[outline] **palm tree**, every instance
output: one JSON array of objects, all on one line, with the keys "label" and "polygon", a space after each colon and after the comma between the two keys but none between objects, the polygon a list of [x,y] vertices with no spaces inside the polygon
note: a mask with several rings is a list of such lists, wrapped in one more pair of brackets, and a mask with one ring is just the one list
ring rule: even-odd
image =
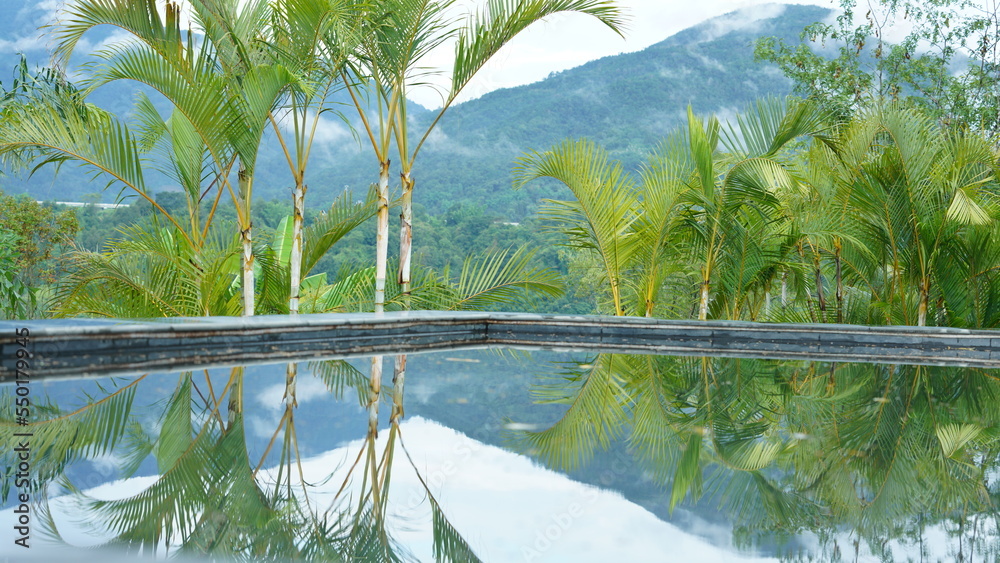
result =
[{"label": "palm tree", "polygon": [[[740,299],[752,286],[763,287],[775,271],[774,264],[780,257],[761,246],[781,231],[774,228],[780,209],[779,192],[798,190],[799,182],[792,174],[792,162],[785,150],[801,137],[820,134],[826,125],[824,115],[812,104],[791,100],[766,99],[757,102],[737,118],[737,124],[723,131],[713,118],[703,124],[689,109],[688,136],[695,173],[687,191],[686,221],[701,272],[698,318],[704,320],[708,316],[712,283],[717,277],[733,291],[727,304],[729,318],[740,318]],[[717,155],[720,139],[726,152]]]},{"label": "palm tree", "polygon": [[[360,95],[358,85],[347,83],[366,134],[380,164],[379,186],[383,209],[387,210],[388,198],[389,152],[394,140],[400,161],[402,186],[402,218],[399,276],[404,296],[410,292],[413,167],[414,160],[434,127],[479,70],[510,40],[533,23],[558,12],[577,12],[594,16],[620,34],[623,21],[620,11],[611,0],[524,0],[516,2],[490,2],[485,9],[458,27],[449,18],[448,11],[455,3],[451,0],[395,0],[379,4],[380,15],[372,18],[372,27],[363,35],[353,76],[369,83],[378,122],[369,119],[370,99]],[[452,39],[457,40],[450,85],[442,107],[414,145],[410,140],[406,98],[408,90],[426,79],[425,58],[432,50]],[[384,280],[388,216],[380,212],[377,280]],[[376,311],[382,310],[385,281],[376,281]]]},{"label": "palm tree", "polygon": [[542,212],[543,216],[558,225],[559,229],[568,234],[570,245],[593,252],[602,268],[611,302],[611,313],[621,316],[626,314],[626,293],[623,288],[630,276],[637,247],[634,224],[641,213],[638,191],[632,178],[626,174],[618,162],[610,163],[607,153],[589,141],[568,141],[544,153],[534,153],[520,160],[515,171],[514,187],[519,187],[536,178],[551,177],[564,183],[574,194],[576,201],[551,201]]},{"label": "palm tree", "polygon": [[[835,158],[827,159],[823,169],[836,185],[836,204],[844,218],[841,223],[855,225],[856,236],[844,243],[844,252],[850,254],[845,273],[871,294],[870,305],[879,312],[871,322],[926,325],[929,317],[947,324],[945,299],[958,310],[957,288],[975,288],[974,278],[985,270],[968,252],[971,242],[988,255],[991,244],[984,245],[993,229],[995,210],[990,196],[996,160],[991,143],[973,132],[948,132],[918,112],[891,105],[866,111],[839,131]],[[959,265],[947,258],[954,253],[970,258]]]},{"label": "palm tree", "polygon": [[[192,3],[193,21],[202,25],[205,40],[197,44],[194,31],[181,32],[179,5],[169,1],[162,16],[154,3],[119,0],[80,0],[65,8],[65,18],[54,30],[57,60],[67,61],[86,32],[100,24],[112,25],[126,31],[132,39],[96,54],[104,64],[83,83],[89,90],[115,80],[127,79],[148,85],[166,97],[174,105],[176,118],[184,120],[196,139],[185,139],[202,148],[211,166],[212,186],[229,193],[236,207],[242,250],[243,315],[254,315],[254,262],[251,209],[256,158],[269,116],[281,97],[298,79],[286,68],[272,61],[248,60],[237,55],[263,33],[261,27],[270,8],[269,2],[258,0],[241,6],[235,1],[197,1]],[[218,17],[230,23],[226,33],[218,34]],[[236,165],[237,185],[235,190],[230,178]]]},{"label": "palm tree", "polygon": [[[801,137],[815,134],[823,129],[823,116],[809,104],[792,101],[766,100],[751,106],[725,134],[714,117],[705,123],[689,111],[687,127],[672,135],[650,158],[642,173],[640,186],[601,150],[588,141],[566,141],[546,153],[535,152],[521,159],[515,170],[515,188],[539,177],[551,177],[564,183],[573,193],[575,201],[552,201],[542,213],[560,230],[568,235],[571,245],[591,250],[600,262],[611,299],[611,313],[621,316],[630,312],[653,316],[658,295],[668,277],[683,275],[682,268],[687,264],[699,269],[698,319],[708,318],[712,284],[718,286],[720,312],[730,318],[741,318],[749,296],[762,292],[776,274],[785,236],[779,194],[799,189],[786,148]],[[623,288],[628,282],[634,285],[628,293]],[[728,152],[719,152],[723,141]]]},{"label": "palm tree", "polygon": [[[476,74],[506,45],[522,31],[552,15],[563,12],[585,14],[596,18],[616,33],[622,35],[625,19],[620,8],[611,0],[523,0],[516,2],[491,1],[460,27],[450,29],[442,25],[442,13],[452,2],[426,2],[428,17],[407,22],[414,30],[413,37],[434,36],[437,26],[441,37],[457,37],[450,77],[450,85],[443,98],[443,104],[422,132],[418,130],[415,145],[410,140],[410,121],[406,115],[406,93],[413,79],[407,75],[395,76],[390,88],[401,92],[400,116],[393,122],[396,145],[400,162],[402,186],[399,279],[404,296],[409,294],[412,240],[412,193],[415,183],[412,171],[418,153],[437,124]],[[418,51],[403,66],[409,72],[421,63]],[[429,44],[435,44],[438,40],[433,38]],[[395,33],[405,33],[402,29]]]}]

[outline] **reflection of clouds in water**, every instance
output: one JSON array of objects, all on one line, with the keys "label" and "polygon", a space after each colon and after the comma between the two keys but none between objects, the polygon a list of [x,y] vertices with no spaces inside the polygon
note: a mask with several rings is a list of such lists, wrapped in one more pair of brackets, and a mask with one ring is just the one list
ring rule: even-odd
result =
[{"label": "reflection of clouds in water", "polygon": [[[486,561],[719,561],[756,561],[710,545],[705,540],[685,532],[616,494],[572,481],[565,476],[540,467],[528,459],[493,446],[487,446],[453,430],[417,417],[403,423],[401,437],[449,520]],[[390,530],[420,561],[433,561],[430,510],[418,478],[400,449],[394,463],[389,502]],[[323,484],[311,500],[314,506],[327,507],[363,443],[359,440],[307,460],[303,465],[307,481]],[[52,502],[55,518],[67,540],[76,545],[95,545],[102,540],[79,519],[80,511],[63,497]],[[113,499],[132,495],[153,484],[154,477],[141,477],[102,485],[86,492],[96,498]],[[379,441],[380,452],[390,432],[382,430]],[[350,489],[356,500],[359,483],[357,478]],[[274,472],[261,478],[264,482],[273,478]],[[9,550],[7,543],[0,550],[0,554]],[[274,395],[270,387],[266,396]]]},{"label": "reflection of clouds in water", "polygon": [[[306,372],[304,368],[300,363],[299,372],[295,380],[296,396],[297,401],[300,405],[316,399],[329,399],[330,392],[322,381]],[[272,411],[279,411],[284,409],[283,397],[285,392],[284,373],[281,372],[281,382],[266,387],[255,396],[255,400],[261,405]]]},{"label": "reflection of clouds in water", "polygon": [[[486,445],[434,422],[415,417],[402,424],[402,439],[449,520],[486,561],[648,561],[671,560],[714,561],[756,561],[716,547],[661,520],[649,512],[614,493],[572,481],[565,476],[538,466],[531,460],[496,447]],[[397,537],[421,560],[432,560],[430,512],[420,483],[400,450],[393,468],[389,507]],[[329,476],[329,466],[341,467],[328,482],[338,487],[362,444],[359,440],[312,459],[305,464],[307,480],[318,481]],[[384,446],[389,431],[380,432],[380,447]],[[353,484],[356,499],[358,482]]]},{"label": "reflection of clouds in water", "polygon": [[[284,372],[282,368],[279,379],[276,375],[274,380],[282,382],[266,386],[254,395],[254,400],[264,409],[251,409],[246,416],[246,425],[249,435],[262,438],[270,438],[274,433],[279,423],[285,407],[283,399],[285,391]],[[330,392],[322,381],[308,373],[304,368],[300,363],[298,374],[296,378],[296,399],[300,406],[317,399],[330,400]]]},{"label": "reflection of clouds in water", "polygon": [[[486,445],[434,422],[415,417],[402,423],[402,438],[420,471],[452,524],[486,561],[584,562],[589,561],[770,561],[774,559],[741,556],[711,543],[728,544],[729,530],[705,521],[696,522],[685,532],[617,494],[573,481],[565,476],[538,466],[533,461],[493,446]],[[432,560],[430,509],[420,483],[402,451],[398,449],[393,470],[389,502],[390,530],[420,561]],[[311,498],[314,507],[328,507],[363,443],[360,439],[304,461],[306,480],[323,484]],[[102,541],[74,505],[64,497],[52,501],[54,515],[64,537],[74,545],[94,545]],[[154,477],[143,477],[105,484],[86,491],[95,498],[111,500],[135,494],[154,483]],[[939,526],[927,530],[922,544],[931,560],[949,560],[951,542],[944,528]],[[895,545],[892,554],[897,561],[919,556],[917,545]],[[360,475],[355,473],[355,481],[348,489],[347,507],[357,498]],[[836,539],[841,546],[853,545],[853,537],[846,534]],[[380,434],[378,449],[381,453],[389,433],[385,428]],[[261,402],[274,395],[273,387],[255,397]],[[869,551],[862,545],[859,561],[873,560]],[[808,549],[818,544],[808,536],[800,544]],[[10,553],[10,542],[0,547],[0,554]],[[260,477],[264,482],[274,478],[272,471]],[[2,518],[11,521],[10,508]]]},{"label": "reflection of clouds in water", "polygon": [[408,379],[406,383],[405,397],[406,403],[411,403],[428,404],[433,396],[438,392],[439,385],[435,384],[429,378],[415,381]]}]

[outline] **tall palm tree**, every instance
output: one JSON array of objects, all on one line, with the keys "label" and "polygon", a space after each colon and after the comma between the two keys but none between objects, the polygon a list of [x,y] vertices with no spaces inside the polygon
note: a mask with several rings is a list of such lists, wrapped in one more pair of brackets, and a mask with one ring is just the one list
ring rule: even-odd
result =
[{"label": "tall palm tree", "polygon": [[[489,1],[460,27],[443,26],[443,11],[449,8],[453,2],[425,2],[427,16],[406,22],[414,29],[413,37],[429,37],[431,45],[441,41],[433,36],[456,38],[455,52],[449,74],[450,84],[443,96],[443,104],[428,124],[415,132],[415,145],[410,138],[411,123],[406,114],[406,96],[414,78],[406,75],[395,76],[391,88],[401,93],[400,115],[393,123],[396,146],[399,158],[402,190],[401,213],[399,280],[404,296],[409,294],[412,246],[412,194],[415,183],[413,167],[419,152],[437,124],[478,72],[505,46],[522,31],[552,15],[563,12],[584,14],[596,18],[614,32],[623,35],[625,18],[621,9],[613,0],[534,0],[500,1]],[[420,64],[420,52],[413,52],[404,66],[408,74]],[[406,33],[403,29],[395,33]]]},{"label": "tall palm tree", "polygon": [[[404,296],[410,292],[413,166],[417,155],[435,126],[475,75],[510,40],[532,24],[558,12],[575,12],[594,16],[620,34],[624,19],[612,0],[545,0],[493,1],[462,25],[455,25],[449,10],[454,6],[454,0],[393,0],[380,3],[380,15],[372,18],[372,26],[361,41],[354,76],[368,84],[371,97],[364,97],[356,84],[347,84],[365,131],[380,165],[379,188],[383,201],[382,208],[388,210],[389,152],[394,141],[400,161],[402,188],[402,218],[399,274]],[[411,140],[406,98],[409,89],[427,80],[426,57],[436,48],[450,40],[456,40],[455,55],[450,75],[451,83],[440,108],[428,126],[419,133],[415,144]],[[380,214],[378,240],[380,245],[387,245],[387,215]],[[378,249],[379,279],[383,279],[387,251]],[[384,282],[376,282],[376,310],[381,310]],[[377,122],[368,116],[374,104]]]},{"label": "tall palm tree", "polygon": [[[54,30],[56,58],[66,63],[84,34],[98,25],[112,25],[128,33],[130,39],[96,54],[103,63],[83,84],[91,89],[115,80],[132,80],[150,86],[168,99],[178,114],[185,119],[201,144],[211,166],[212,184],[229,193],[236,207],[242,248],[243,315],[254,315],[254,261],[251,210],[256,159],[268,118],[282,96],[299,79],[286,68],[269,60],[248,60],[237,54],[263,33],[261,26],[268,21],[269,3],[263,0],[242,4],[231,0],[192,1],[192,19],[204,35],[199,43],[195,30],[181,31],[181,9],[175,2],[167,2],[163,15],[156,3],[121,0],[81,0],[66,6],[63,20]],[[217,24],[220,17],[229,23],[226,33],[219,34]],[[236,167],[237,184],[235,189],[230,178]]]}]

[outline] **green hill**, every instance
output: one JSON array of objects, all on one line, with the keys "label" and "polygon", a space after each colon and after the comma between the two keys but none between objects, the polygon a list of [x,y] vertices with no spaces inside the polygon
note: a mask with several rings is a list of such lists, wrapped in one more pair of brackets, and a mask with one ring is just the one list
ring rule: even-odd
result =
[{"label": "green hill", "polygon": [[[451,108],[422,152],[414,170],[417,181],[416,202],[435,213],[459,203],[481,205],[515,222],[533,213],[539,198],[559,195],[558,187],[539,183],[517,193],[510,188],[510,171],[514,160],[526,150],[547,148],[566,137],[589,137],[602,144],[627,165],[636,165],[664,134],[683,120],[689,103],[698,112],[731,115],[762,95],[786,95],[792,86],[775,67],[753,61],[753,40],[769,34],[794,42],[805,25],[828,17],[831,11],[815,6],[774,4],[747,9],[714,18],[672,36],[641,51],[602,58],[524,86],[499,90]],[[377,177],[377,169],[367,147],[362,148],[344,123],[332,117],[325,122],[322,140],[315,149],[309,181],[309,201],[323,205],[346,187],[361,191]],[[40,199],[77,200],[103,186],[68,168],[55,181],[45,172],[30,180],[9,177],[0,180],[0,187],[8,192],[28,191]],[[288,172],[274,143],[261,158],[255,190],[260,199],[288,198],[290,192]],[[132,85],[110,85],[95,102],[125,113]],[[420,108],[410,112],[414,119],[427,122],[433,114]],[[15,20],[23,27],[42,16],[24,16],[26,7]],[[26,31],[8,31],[8,37],[28,36]],[[0,53],[0,64],[11,58],[9,53]],[[115,197],[109,190],[104,199]],[[164,182],[159,189],[170,190]]]}]

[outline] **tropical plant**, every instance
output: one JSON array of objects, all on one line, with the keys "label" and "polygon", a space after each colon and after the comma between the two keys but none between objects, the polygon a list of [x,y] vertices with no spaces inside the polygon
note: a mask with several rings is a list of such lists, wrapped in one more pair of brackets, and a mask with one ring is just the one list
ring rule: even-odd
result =
[{"label": "tropical plant", "polygon": [[[97,25],[112,25],[126,32],[129,38],[95,54],[102,64],[81,84],[90,90],[116,80],[130,80],[147,85],[166,97],[173,106],[171,144],[187,175],[182,183],[191,209],[197,208],[203,197],[201,180],[207,177],[218,195],[228,192],[236,207],[242,250],[242,273],[243,315],[254,314],[254,280],[251,207],[256,159],[268,118],[285,92],[300,80],[285,67],[270,60],[248,60],[236,54],[262,35],[270,3],[260,0],[243,5],[229,0],[191,2],[192,21],[201,28],[181,32],[181,7],[169,1],[162,16],[156,4],[125,1],[81,0],[66,7],[60,24],[53,31],[56,59],[66,63],[83,36]],[[217,34],[219,17],[231,24],[224,35]],[[140,109],[148,119],[153,105],[140,103]],[[236,166],[237,186],[234,190],[230,176]],[[134,163],[123,162],[134,174],[140,168]],[[191,231],[195,244],[200,240],[197,229]],[[200,234],[208,232],[208,220]],[[111,166],[105,173],[117,171]]]},{"label": "tropical plant", "polygon": [[[681,281],[685,266],[699,269],[697,318],[708,319],[713,284],[717,289],[715,304],[720,317],[742,319],[748,301],[763,295],[778,271],[789,243],[779,194],[800,189],[789,153],[789,145],[804,136],[820,134],[825,126],[822,113],[809,103],[771,99],[756,103],[723,134],[719,122],[713,118],[704,123],[689,110],[687,127],[669,137],[651,157],[640,175],[640,185],[603,151],[587,141],[567,141],[545,153],[535,152],[521,159],[515,170],[515,188],[541,177],[553,177],[569,187],[576,199],[572,201],[553,201],[541,212],[556,228],[567,235],[571,245],[593,251],[602,267],[611,300],[610,311],[619,316],[634,312],[653,317],[662,290]],[[671,308],[684,317],[683,307],[675,303]],[[723,141],[727,152],[718,150]]]},{"label": "tropical plant", "polygon": [[[992,298],[992,290],[981,286],[979,278],[990,273],[982,262],[967,253],[971,242],[986,256],[993,254],[995,215],[993,188],[996,160],[990,141],[972,132],[949,132],[922,113],[893,106],[864,111],[842,128],[835,142],[835,157],[822,147],[810,153],[818,174],[829,178],[835,189],[833,218],[842,234],[840,247],[824,246],[832,256],[842,252],[845,281],[870,297],[866,308],[856,309],[862,316],[851,321],[880,324],[967,324],[967,311],[980,309]],[[979,290],[959,295],[978,286]],[[968,298],[979,302],[972,306]],[[968,260],[955,261],[962,255]]]},{"label": "tropical plant", "polygon": [[404,59],[390,63],[395,72],[387,86],[389,92],[399,91],[401,100],[399,117],[392,123],[400,164],[402,186],[399,279],[404,296],[409,294],[412,240],[412,193],[415,183],[413,168],[418,153],[440,120],[479,71],[506,45],[522,31],[552,15],[563,12],[585,14],[595,18],[621,36],[626,22],[622,12],[613,0],[539,0],[495,1],[489,2],[462,26],[451,27],[444,24],[442,12],[451,6],[452,2],[427,2],[418,18],[406,20],[406,28],[391,30],[393,42],[409,34],[432,47],[452,37],[457,38],[450,76],[450,85],[442,97],[442,105],[423,132],[417,132],[419,140],[413,145],[410,138],[411,122],[406,115],[406,94],[419,76],[414,75],[427,51],[419,47],[406,52],[390,53],[394,56],[402,55]]}]

